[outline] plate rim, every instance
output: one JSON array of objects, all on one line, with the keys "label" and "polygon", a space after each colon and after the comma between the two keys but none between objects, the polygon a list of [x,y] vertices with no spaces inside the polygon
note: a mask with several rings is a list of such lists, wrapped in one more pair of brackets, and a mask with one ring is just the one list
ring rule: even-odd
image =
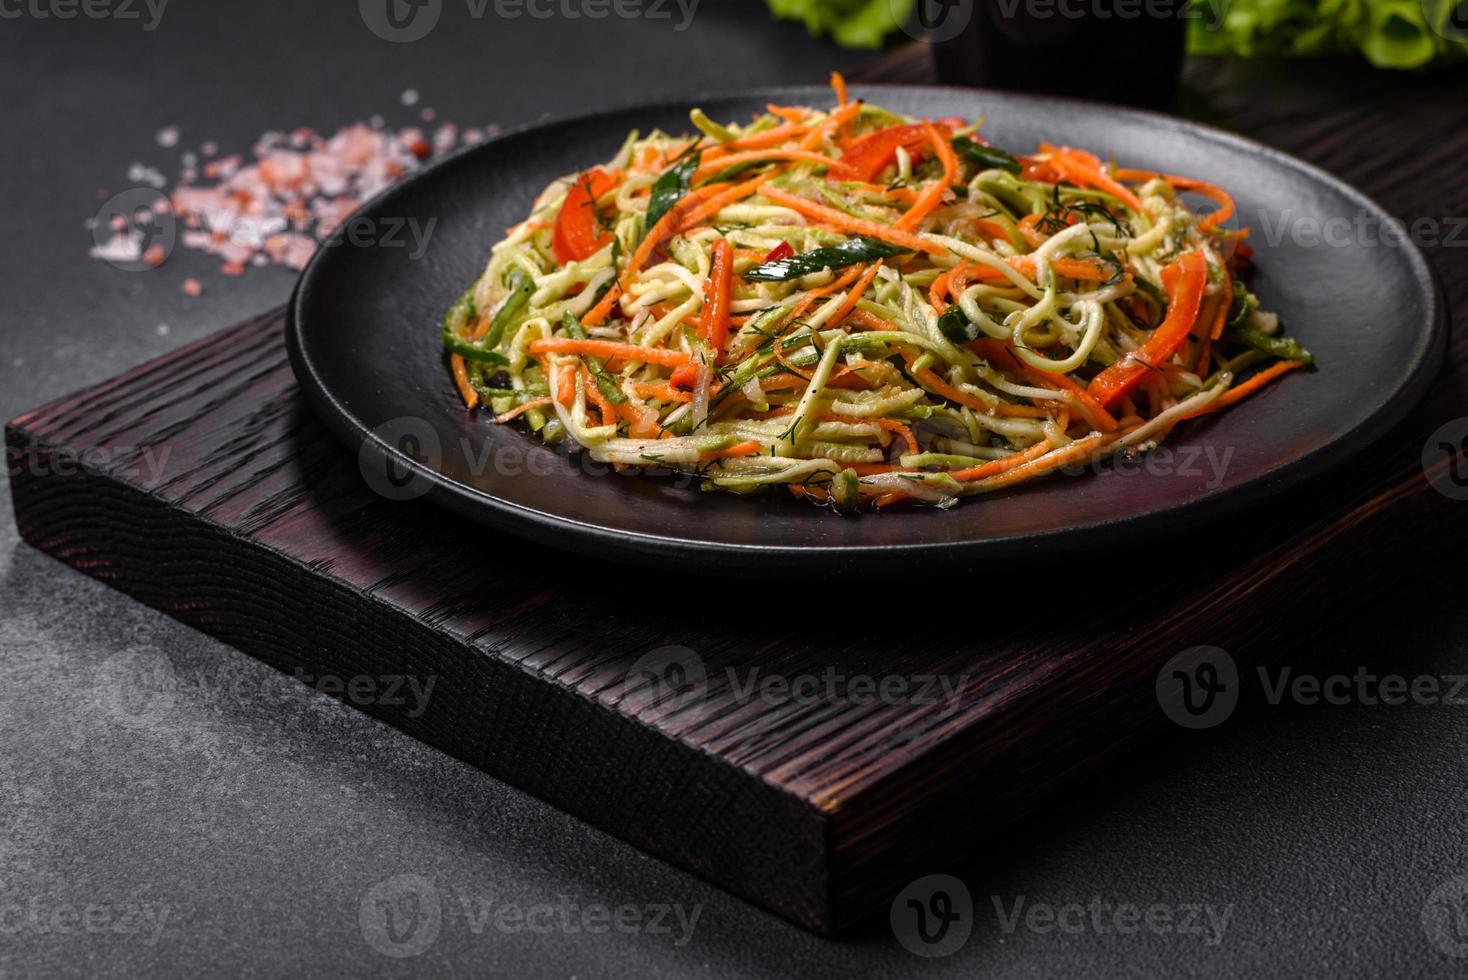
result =
[{"label": "plate rim", "polygon": [[[287,303],[285,329],[289,361],[303,394],[316,415],[347,447],[407,470],[427,483],[424,498],[475,521],[571,551],[644,564],[672,556],[722,562],[730,572],[768,562],[783,562],[786,571],[839,567],[876,558],[909,566],[937,562],[949,566],[982,556],[1011,557],[1046,546],[1073,551],[1102,546],[1108,539],[1145,533],[1160,524],[1187,527],[1233,514],[1261,497],[1296,486],[1347,463],[1402,421],[1421,400],[1442,363],[1448,334],[1446,295],[1437,270],[1415,243],[1404,239],[1401,246],[1426,293],[1428,325],[1412,353],[1412,370],[1356,426],[1303,454],[1244,482],[1161,508],[1064,527],[983,539],[861,544],[804,544],[726,542],[613,528],[506,500],[453,479],[384,441],[338,400],[306,351],[302,310],[305,296],[326,257],[346,232],[345,222],[326,239],[298,276]],[[997,96],[1003,100],[1103,112],[1229,146],[1307,175],[1379,218],[1391,219],[1390,213],[1367,194],[1324,169],[1264,143],[1202,123],[1160,112],[1090,100],[983,88],[863,83],[849,85],[851,94],[879,103],[884,92],[918,96],[937,92],[974,100]],[[489,152],[499,144],[536,131],[635,112],[668,112],[710,102],[783,98],[827,92],[826,87],[814,84],[699,91],[686,97],[628,102],[522,124],[477,144],[458,149],[366,200],[356,211],[360,215],[423,182],[462,157]]]}]

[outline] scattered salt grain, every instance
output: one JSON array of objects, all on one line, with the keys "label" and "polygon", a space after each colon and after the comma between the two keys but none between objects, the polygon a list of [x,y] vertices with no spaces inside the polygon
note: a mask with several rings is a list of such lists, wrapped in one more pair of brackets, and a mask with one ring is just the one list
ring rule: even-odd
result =
[{"label": "scattered salt grain", "polygon": [[161,323],[157,325],[156,331],[159,336],[167,336],[170,331],[169,325],[165,323]]},{"label": "scattered salt grain", "polygon": [[155,168],[134,162],[128,169],[126,178],[134,184],[145,184],[158,188],[166,187],[167,181],[163,174]]},{"label": "scattered salt grain", "polygon": [[[212,140],[179,155],[179,173],[167,200],[152,209],[161,214],[171,211],[178,223],[177,241],[185,248],[204,252],[220,259],[220,274],[239,277],[251,266],[275,265],[302,270],[321,243],[365,201],[430,158],[482,140],[498,131],[494,126],[461,129],[445,122],[427,132],[414,125],[388,129],[380,115],[366,123],[351,124],[327,136],[306,127],[265,131],[255,142],[250,155],[223,154]],[[92,256],[117,261],[143,261],[150,265],[160,265],[166,255],[160,245],[145,247],[142,229],[148,227],[146,211],[136,216],[114,218],[112,239],[91,249]],[[157,169],[135,162],[127,172],[131,182],[167,189],[168,181]],[[176,146],[179,127],[171,126],[156,135],[160,145]],[[199,296],[204,285],[192,278],[183,284],[185,294]],[[401,94],[404,106],[418,103],[419,93],[410,88]],[[425,108],[418,114],[426,121],[434,119],[433,109]]]}]

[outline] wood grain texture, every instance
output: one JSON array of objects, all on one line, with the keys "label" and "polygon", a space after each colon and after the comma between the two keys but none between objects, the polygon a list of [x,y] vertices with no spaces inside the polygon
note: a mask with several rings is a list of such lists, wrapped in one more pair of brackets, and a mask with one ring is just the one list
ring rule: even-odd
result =
[{"label": "wood grain texture", "polygon": [[[877,909],[914,876],[943,869],[1137,740],[1168,725],[1153,691],[1161,663],[1198,643],[1225,647],[1243,664],[1268,657],[1341,603],[1354,602],[1378,580],[1408,575],[1412,554],[1463,543],[1467,505],[1434,490],[1456,461],[1444,456],[1423,473],[1423,441],[1443,421],[1468,415],[1462,337],[1454,337],[1444,375],[1421,410],[1340,477],[1304,488],[1202,540],[1203,562],[1147,551],[1093,556],[1100,587],[1066,588],[1064,605],[1030,614],[1001,569],[917,582],[873,596],[818,582],[748,620],[711,622],[708,613],[759,583],[649,576],[585,558],[571,558],[459,521],[422,503],[386,501],[366,489],[356,463],[305,410],[287,366],[278,311],[249,322],[14,420],[5,432],[18,525],[35,547],[283,670],[351,677],[410,673],[436,682],[420,716],[381,702],[357,706],[454,755],[809,928],[832,932]],[[1193,62],[1184,101],[1189,114],[1264,139],[1337,172],[1405,218],[1468,214],[1468,104],[1413,78],[1359,86],[1294,69]],[[672,646],[693,650],[706,679],[690,703],[656,702],[635,666],[647,652]],[[751,697],[749,681],[824,683],[830,669],[905,688],[898,698],[808,696],[776,687]],[[1456,312],[1468,305],[1468,234],[1463,246],[1430,248]],[[920,53],[900,52],[884,70],[888,80],[924,80]],[[928,675],[947,680],[952,696],[929,704]],[[859,617],[824,616],[814,631],[810,611],[858,607]]]}]

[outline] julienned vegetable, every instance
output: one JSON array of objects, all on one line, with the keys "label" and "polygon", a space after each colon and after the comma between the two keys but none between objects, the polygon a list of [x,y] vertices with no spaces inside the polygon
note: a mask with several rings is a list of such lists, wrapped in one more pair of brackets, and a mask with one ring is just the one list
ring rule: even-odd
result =
[{"label": "julienned vegetable", "polygon": [[843,269],[857,263],[865,263],[901,254],[906,251],[899,246],[875,239],[858,236],[844,241],[837,245],[820,247],[801,253],[769,260],[743,274],[743,278],[749,281],[786,281],[827,270]]},{"label": "julienned vegetable", "polygon": [[1245,287],[1246,231],[1224,227],[1234,204],[1224,189],[1194,178],[1121,168],[1082,149],[1044,144],[1031,154],[989,147],[963,119],[914,120],[846,99],[836,77],[837,107],[772,106],[745,124],[693,115],[697,135],[632,137],[614,159],[551,185],[493,251],[483,275],[445,315],[442,332],[455,382],[471,410],[482,402],[500,423],[522,418],[531,430],[618,467],[695,472],[709,489],[746,493],[774,486],[837,509],[905,502],[949,506],[962,496],[996,490],[1081,462],[1155,446],[1186,420],[1228,408],[1312,360]]}]

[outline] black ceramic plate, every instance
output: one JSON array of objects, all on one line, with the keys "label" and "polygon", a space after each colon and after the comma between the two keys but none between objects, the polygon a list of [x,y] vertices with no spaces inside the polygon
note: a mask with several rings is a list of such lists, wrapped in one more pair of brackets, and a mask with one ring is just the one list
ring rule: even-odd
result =
[{"label": "black ceramic plate", "polygon": [[[961,89],[874,87],[858,91],[864,98],[916,116],[986,116],[983,132],[995,144],[1023,152],[1043,140],[1078,145],[1131,166],[1208,178],[1232,191],[1257,252],[1251,286],[1318,358],[1319,371],[1292,373],[1232,411],[1186,426],[1160,451],[1132,465],[1042,481],[1004,493],[967,499],[950,511],[911,508],[844,518],[777,494],[751,498],[701,492],[666,479],[608,474],[463,408],[447,372],[438,337],[440,315],[482,269],[491,247],[550,180],[611,157],[630,129],[686,132],[688,108],[701,104],[713,118],[745,118],[768,103],[826,104],[824,88],[769,90],[612,112],[528,128],[449,158],[378,197],[329,243],[306,268],[292,300],[288,332],[294,369],[310,402],[330,427],[361,454],[365,473],[389,495],[423,494],[469,518],[565,548],[642,561],[668,558],[716,571],[923,567],[1099,544],[1172,528],[1258,501],[1340,462],[1397,422],[1429,384],[1442,349],[1442,300],[1427,262],[1412,245],[1379,243],[1387,216],[1367,198],[1317,169],[1251,142],[1172,118],[1085,103]],[[427,251],[415,250],[410,221],[427,234]]]}]

